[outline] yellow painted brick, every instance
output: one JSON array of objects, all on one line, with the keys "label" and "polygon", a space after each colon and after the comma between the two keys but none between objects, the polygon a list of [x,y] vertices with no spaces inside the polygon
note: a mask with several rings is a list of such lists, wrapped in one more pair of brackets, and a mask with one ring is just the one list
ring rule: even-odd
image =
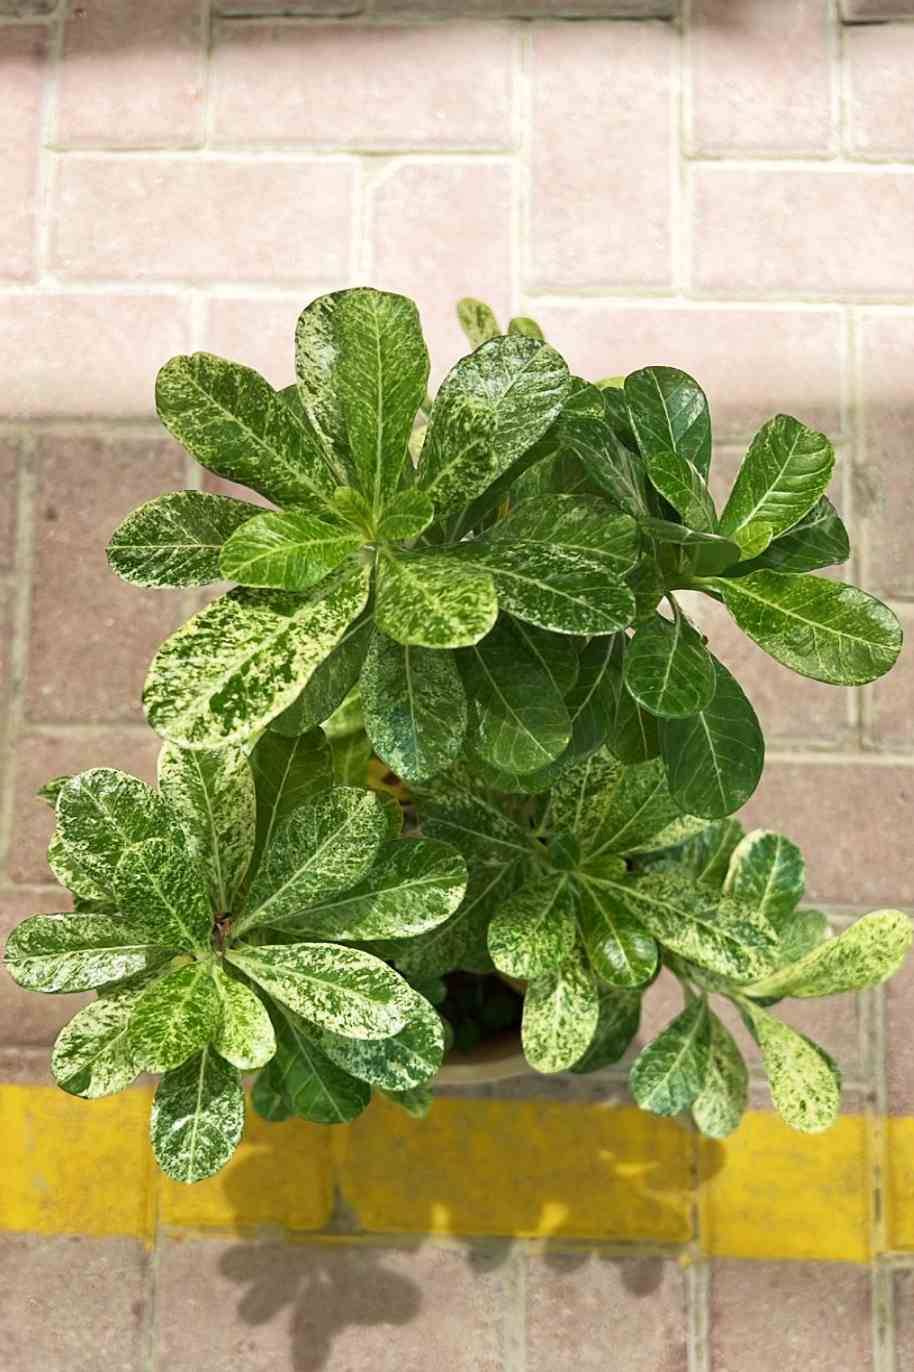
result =
[{"label": "yellow painted brick", "polygon": [[889,1242],[892,1248],[898,1250],[914,1250],[914,1118],[890,1118],[887,1123],[888,1165],[888,1226]]},{"label": "yellow painted brick", "polygon": [[748,1113],[738,1131],[723,1143],[701,1140],[701,1185],[700,1204],[702,1243],[708,1255],[725,1257],[866,1262],[870,1256],[866,1126],[863,1116],[845,1115],[825,1134],[805,1135],[792,1130],[774,1113],[755,1111]]},{"label": "yellow painted brick", "polygon": [[558,1102],[438,1099],[428,1119],[418,1122],[380,1100],[351,1126],[340,1163],[340,1190],[367,1231],[474,1235],[478,1234],[684,1242],[690,1238],[690,1187],[693,1135],[674,1121],[655,1119],[632,1107],[609,1107]]}]

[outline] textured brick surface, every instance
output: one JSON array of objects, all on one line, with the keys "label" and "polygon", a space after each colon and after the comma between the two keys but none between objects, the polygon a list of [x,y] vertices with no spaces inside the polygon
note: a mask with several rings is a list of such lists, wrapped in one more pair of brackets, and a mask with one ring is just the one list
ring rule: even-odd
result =
[{"label": "textured brick surface", "polygon": [[914,17],[914,0],[841,0],[841,13],[846,20],[855,21],[879,20]]},{"label": "textured brick surface", "polygon": [[[19,988],[5,972],[0,978],[0,1044],[29,1047],[50,1046],[59,1031],[80,1008],[92,999],[90,995],[49,995],[32,993]],[[5,942],[7,936],[18,923],[30,915],[63,911],[72,908],[69,896],[58,887],[20,893],[8,892],[0,894],[0,937]]]},{"label": "textured brick surface", "polygon": [[55,1237],[5,1234],[0,1237],[0,1270],[2,1274],[4,1345],[3,1363],[5,1372],[31,1372],[38,1366],[49,1372],[93,1372],[100,1366],[117,1368],[117,1372],[139,1372],[143,1365],[141,1337],[146,1311],[145,1279],[147,1259],[140,1244],[132,1240]]},{"label": "textured brick surface", "polygon": [[184,280],[245,279],[256,281],[286,281],[348,271],[353,168],[347,162],[295,161],[205,161],[90,156],[61,162],[54,220],[52,262],[62,276],[79,279]]},{"label": "textured brick surface", "polygon": [[160,1358],[175,1372],[230,1372],[242,1357],[246,1372],[272,1372],[276,1369],[320,1368],[330,1372],[424,1372],[427,1368],[446,1365],[456,1372],[502,1372],[502,1255],[477,1254],[428,1245],[415,1251],[333,1246],[184,1241],[164,1243],[160,1256],[159,1289]]},{"label": "textured brick surface", "polygon": [[19,446],[16,442],[0,440],[0,568],[5,570],[13,566],[17,523],[17,476],[19,452]]},{"label": "textured brick surface", "polygon": [[33,274],[36,236],[36,214],[40,174],[39,153],[47,39],[44,28],[0,28],[0,164],[4,168],[0,186],[0,218],[4,226],[0,240],[0,278],[25,279]]},{"label": "textured brick surface", "polygon": [[914,150],[914,110],[910,96],[910,75],[914,54],[914,26],[897,24],[850,27],[845,38],[849,105],[849,138],[852,151],[863,156],[908,158]]},{"label": "textured brick surface", "polygon": [[911,708],[914,697],[914,606],[896,604],[894,608],[900,619],[905,633],[905,646],[893,671],[869,687],[868,709],[865,719],[865,737],[869,744],[880,749],[910,751],[914,745],[914,713]]},{"label": "textured brick surface", "polygon": [[35,566],[26,709],[29,720],[47,722],[142,721],[139,698],[147,665],[160,642],[182,619],[176,592],[149,593],[120,581],[107,566],[104,547],[117,524],[135,506],[163,492],[184,486],[184,454],[173,441],[125,439],[110,441],[53,436],[40,440],[36,453]]},{"label": "textured brick surface", "polygon": [[[202,0],[158,0],[152,5],[142,0],[93,0],[93,4],[74,7],[64,30],[63,60],[60,74],[55,144],[64,147],[148,148],[195,146],[202,141],[204,127],[205,59],[205,5]],[[106,76],[99,81],[100,63]]]},{"label": "textured brick surface", "polygon": [[859,473],[857,503],[866,517],[865,569],[868,589],[909,597],[914,596],[914,568],[910,532],[914,518],[914,464],[910,460],[912,423],[914,419],[908,375],[914,344],[914,316],[872,315],[863,318],[861,329],[861,379],[864,404],[864,446]]},{"label": "textured brick surface", "polygon": [[449,26],[444,44],[436,26],[408,27],[223,26],[218,32],[214,59],[213,132],[215,142],[239,145],[299,142],[334,148],[501,148],[513,142],[511,111],[513,57],[518,43],[518,33],[506,26],[485,27],[463,23]]},{"label": "textured brick surface", "polygon": [[204,328],[205,349],[255,368],[278,389],[295,381],[294,356],[294,334],[298,314],[308,301],[325,292],[320,284],[294,295],[266,299],[247,296],[240,297],[214,298],[209,301]]},{"label": "textured brick surface", "polygon": [[[532,179],[530,213],[532,240],[529,270],[532,284],[561,288],[593,285],[665,287],[671,283],[671,122],[668,104],[674,36],[666,26],[608,25],[583,33],[577,26],[544,27],[534,33],[532,67]],[[637,147],[637,173],[632,164],[632,147]]]},{"label": "textured brick surface", "polygon": [[903,1372],[906,1367],[914,1366],[914,1269],[896,1272],[894,1280],[895,1296],[895,1308],[897,1327],[896,1338],[897,1372]]},{"label": "textured brick surface", "polygon": [[215,8],[224,15],[303,15],[325,17],[361,16],[442,18],[470,16],[482,18],[521,17],[531,18],[550,17],[586,18],[625,17],[644,18],[673,16],[677,7],[677,0],[216,0]]},{"label": "textured brick surface", "polygon": [[914,1115],[914,1037],[911,1032],[911,1026],[914,1021],[914,965],[909,961],[899,974],[886,986],[887,1078],[890,1110],[896,1114]]},{"label": "textured brick surface", "polygon": [[711,1372],[767,1372],[776,1367],[781,1372],[832,1372],[839,1367],[864,1372],[873,1366],[870,1345],[870,1277],[865,1269],[835,1264],[718,1262],[713,1265],[711,1292]]},{"label": "textured brick surface", "polygon": [[767,0],[696,0],[692,10],[692,149],[702,155],[743,154],[789,155],[826,153],[831,145],[830,5],[827,0],[782,0],[774,6]]},{"label": "textured brick surface", "polygon": [[573,1348],[575,1366],[583,1372],[601,1372],[611,1365],[633,1372],[684,1372],[687,1366],[685,1302],[682,1271],[676,1264],[656,1258],[622,1259],[592,1255],[555,1253],[544,1257],[530,1257],[527,1267],[527,1372],[547,1372],[564,1365]]}]

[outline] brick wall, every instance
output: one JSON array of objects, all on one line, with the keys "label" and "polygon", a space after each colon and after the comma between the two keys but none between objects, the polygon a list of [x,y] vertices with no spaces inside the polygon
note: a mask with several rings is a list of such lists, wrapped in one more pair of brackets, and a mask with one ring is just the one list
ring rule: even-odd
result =
[{"label": "brick wall", "polygon": [[[174,352],[205,346],[261,368],[278,386],[291,380],[291,332],[299,307],[321,291],[359,282],[407,292],[419,300],[438,379],[463,348],[452,305],[465,292],[487,297],[500,313],[533,313],[575,369],[598,376],[661,361],[692,370],[709,389],[724,474],[761,420],[781,408],[829,431],[842,456],[834,494],[851,527],[856,552],[848,573],[914,623],[914,393],[910,384],[914,349],[914,0],[580,0],[373,0],[221,0],[0,0],[0,673],[3,707],[0,819],[0,933],[26,912],[56,906],[43,853],[50,817],[31,796],[47,776],[107,762],[150,776],[156,750],[137,701],[152,650],[187,610],[176,595],[129,590],[106,572],[103,548],[109,530],[137,502],[198,477],[153,419],[153,377]],[[815,1267],[793,1269],[812,1311],[778,1333],[736,1313],[750,1293],[780,1303],[786,1279],[777,1263],[748,1278],[731,1263],[688,1279],[689,1323],[675,1269],[655,1258],[587,1272],[536,1257],[508,1278],[470,1263],[459,1284],[476,1341],[468,1366],[550,1368],[561,1355],[554,1319],[582,1318],[594,1345],[580,1365],[602,1367],[609,1311],[618,1358],[641,1367],[619,1342],[648,1290],[666,1320],[643,1364],[731,1372],[849,1365],[846,1338],[861,1341],[852,1366],[893,1372],[892,1291],[899,1291],[898,1369],[914,1365],[910,1274],[890,1260],[834,1280]],[[887,680],[851,693],[797,680],[714,620],[715,641],[756,702],[772,752],[750,819],[789,831],[808,851],[813,898],[841,910],[914,901],[909,839],[914,775],[911,651]],[[859,1109],[914,1114],[914,971],[820,1031],[843,1043]],[[21,996],[0,981],[0,1043],[14,1047],[17,1072],[39,1063],[72,1002]],[[458,1257],[428,1250],[412,1274],[432,1304],[454,1279]],[[492,1353],[491,1309],[507,1300],[513,1355]],[[398,1256],[385,1278],[409,1319],[411,1297]],[[532,1303],[524,1355],[514,1321],[524,1283]],[[163,1290],[184,1288],[186,1260],[171,1256]],[[833,1354],[822,1343],[821,1306],[834,1301]],[[369,1339],[344,1366],[383,1366]]]}]

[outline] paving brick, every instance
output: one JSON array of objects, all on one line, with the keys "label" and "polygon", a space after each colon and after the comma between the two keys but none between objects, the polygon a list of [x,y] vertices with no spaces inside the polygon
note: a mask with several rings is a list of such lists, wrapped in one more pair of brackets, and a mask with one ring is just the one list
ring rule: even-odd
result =
[{"label": "paving brick", "polygon": [[914,768],[870,763],[849,758],[845,763],[767,761],[761,784],[741,815],[748,827],[765,827],[787,833],[802,849],[807,863],[807,901],[875,908],[882,906],[914,904],[914,871],[899,836],[907,833],[914,790]]},{"label": "paving brick", "polygon": [[19,456],[18,445],[13,441],[0,439],[0,569],[7,570],[13,565],[15,558],[15,545],[17,526],[17,476]]},{"label": "paving brick", "polygon": [[187,350],[189,343],[189,308],[187,300],[163,296],[51,294],[35,296],[0,296],[0,412],[3,416],[43,418],[78,417],[144,417],[154,413],[154,381],[157,368],[173,354]]},{"label": "paving brick", "polygon": [[432,1246],[403,1250],[341,1245],[294,1245],[215,1241],[165,1241],[160,1250],[159,1289],[160,1357],[173,1372],[232,1372],[242,1358],[246,1372],[272,1372],[279,1368],[321,1369],[325,1372],[420,1372],[445,1364],[455,1372],[502,1372],[501,1335],[502,1275],[497,1266],[503,1256]]},{"label": "paving brick", "polygon": [[207,350],[254,368],[267,378],[274,387],[281,388],[295,381],[294,356],[294,332],[299,313],[311,299],[335,288],[332,283],[324,286],[319,283],[288,297],[214,297],[208,301],[203,343]]},{"label": "paving brick", "polygon": [[914,696],[914,606],[897,604],[893,608],[901,621],[905,634],[905,646],[893,670],[868,688],[868,709],[865,718],[865,738],[868,745],[881,749],[910,750],[914,747],[914,716],[910,707]]},{"label": "paving brick", "polygon": [[838,310],[825,308],[799,310],[649,306],[619,306],[602,300],[570,305],[541,305],[531,299],[527,311],[534,316],[576,373],[591,378],[624,374],[650,364],[677,365],[697,378],[708,394],[716,439],[747,438],[776,411],[796,414],[809,424],[834,436],[842,430],[842,316]]},{"label": "paving brick", "polygon": [[142,721],[140,697],[148,663],[163,638],[182,620],[178,594],[145,590],[124,584],[108,567],[104,548],[115,527],[134,507],[166,491],[184,487],[184,452],[170,440],[123,438],[111,440],[48,435],[39,441],[36,453],[35,545],[36,550],[26,708],[29,720],[47,722]]},{"label": "paving brick", "polygon": [[906,964],[888,983],[885,990],[886,1006],[886,1063],[888,1095],[890,1112],[914,1117],[914,1037],[911,1032],[912,1017],[914,1013],[914,961],[909,954]]},{"label": "paving brick", "polygon": [[46,1048],[5,1047],[0,1042],[0,1083],[7,1084],[52,1086],[58,1089],[50,1071],[50,1056]]},{"label": "paving brick", "polygon": [[[530,216],[530,272],[533,284],[557,288],[601,285],[663,288],[671,285],[671,124],[669,94],[676,39],[669,25],[546,25],[534,32],[532,66],[532,178]],[[633,169],[632,148],[637,147],[637,172]]]},{"label": "paving brick", "polygon": [[865,1267],[828,1263],[722,1261],[713,1263],[711,1290],[711,1372],[767,1372],[775,1366],[782,1372],[831,1372],[838,1367],[863,1372],[872,1367],[869,1272]]},{"label": "paving brick", "polygon": [[668,18],[676,14],[677,0],[216,0],[216,11],[225,15],[296,15],[326,17],[360,16],[441,18],[470,16],[488,19],[508,17],[536,18],[545,17],[582,18],[630,17],[635,18]]},{"label": "paving brick", "polygon": [[[80,1008],[93,998],[89,995],[46,995],[26,991],[17,986],[4,971],[0,975],[0,1046],[50,1047],[59,1031]],[[0,938],[4,942],[14,927],[29,915],[60,912],[71,909],[71,902],[67,894],[58,887],[19,893],[0,892]]]},{"label": "paving brick", "polygon": [[[905,230],[914,215],[914,175],[886,170],[834,171],[801,169],[745,170],[701,165],[694,170],[693,279],[696,288],[744,295],[771,292],[817,296],[891,296],[909,293],[911,280]],[[841,232],[824,232],[826,225],[841,225]]]},{"label": "paving brick", "polygon": [[909,370],[914,344],[914,316],[877,315],[864,316],[861,326],[861,368],[863,389],[864,451],[856,485],[856,504],[866,523],[865,585],[871,591],[910,598],[914,593],[914,560],[911,555],[910,531],[914,522],[914,465],[911,461],[911,411]]},{"label": "paving brick", "polygon": [[7,856],[7,875],[10,882],[52,887],[56,881],[46,863],[46,851],[54,826],[54,814],[44,801],[36,798],[36,792],[50,777],[68,775],[97,766],[118,768],[151,783],[155,781],[155,763],[162,742],[150,731],[114,729],[86,733],[42,734],[25,731],[17,741],[15,755],[15,808],[11,839]]},{"label": "paving brick", "polygon": [[529,1372],[550,1372],[567,1365],[570,1350],[574,1350],[574,1366],[584,1372],[601,1372],[609,1366],[626,1368],[626,1372],[685,1372],[688,1362],[686,1343],[686,1306],[682,1271],[677,1264],[657,1258],[619,1258],[587,1253],[558,1253],[529,1257],[527,1267],[527,1336],[526,1367]]},{"label": "paving brick", "polygon": [[843,18],[850,21],[861,20],[878,20],[914,17],[914,0],[841,0],[841,13]]},{"label": "paving brick", "polygon": [[60,0],[0,0],[0,16],[8,16],[20,18],[42,17],[52,13],[60,2]]},{"label": "paving brick", "polygon": [[848,92],[849,148],[857,156],[910,158],[914,147],[914,110],[909,95],[909,76],[914,57],[914,26],[900,25],[866,25],[849,28],[844,36]]},{"label": "paving brick", "polygon": [[[202,142],[206,82],[204,4],[199,0],[157,0],[153,6],[141,0],[94,0],[91,5],[74,6],[64,27],[63,57],[59,73],[55,144],[67,148],[103,147],[110,148],[190,147]],[[104,80],[98,78],[103,65]]]},{"label": "paving brick", "polygon": [[432,385],[470,348],[456,321],[455,304],[461,296],[474,295],[489,301],[505,325],[510,310],[512,183],[511,169],[499,164],[448,161],[430,164],[404,163],[383,178],[374,191],[372,285],[402,292],[417,300],[432,360]]},{"label": "paving brick", "polygon": [[905,1372],[906,1368],[914,1366],[914,1269],[898,1270],[894,1275],[896,1342],[896,1364],[897,1372]]},{"label": "paving brick", "polygon": [[245,145],[304,143],[328,148],[401,149],[503,148],[512,142],[512,71],[518,36],[509,26],[454,23],[445,34],[438,27],[224,25],[219,28],[214,53],[213,136],[216,144]]},{"label": "paving brick", "polygon": [[773,7],[768,0],[743,0],[737,8],[728,0],[698,0],[692,9],[690,30],[691,52],[692,149],[700,155],[741,154],[795,155],[828,153],[832,143],[831,120],[830,58],[832,13],[828,0],[785,0]]},{"label": "paving brick", "polygon": [[81,279],[279,281],[320,278],[348,271],[354,166],[348,162],[255,160],[151,159],[127,155],[61,159],[53,225],[52,263],[62,276]]},{"label": "paving brick", "polygon": [[93,1372],[101,1365],[122,1372],[139,1372],[143,1365],[142,1332],[146,1306],[145,1288],[147,1259],[140,1244],[132,1240],[4,1234],[0,1238],[0,1268],[3,1278],[4,1372],[31,1372],[38,1366],[46,1372]]},{"label": "paving brick", "polygon": [[0,30],[0,67],[4,75],[0,87],[0,164],[4,167],[0,184],[0,218],[4,224],[0,240],[0,277],[21,280],[33,276],[42,110],[47,52],[47,33],[44,27],[5,27]]}]

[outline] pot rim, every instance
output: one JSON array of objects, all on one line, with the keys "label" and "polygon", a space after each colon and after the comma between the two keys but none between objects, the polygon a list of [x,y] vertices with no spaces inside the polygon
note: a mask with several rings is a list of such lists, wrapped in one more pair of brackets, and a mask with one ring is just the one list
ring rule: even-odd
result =
[{"label": "pot rim", "polygon": [[530,1068],[522,1050],[520,1030],[509,1030],[484,1041],[468,1052],[451,1051],[446,1057],[434,1084],[445,1086],[465,1086],[487,1084],[529,1074]]}]

